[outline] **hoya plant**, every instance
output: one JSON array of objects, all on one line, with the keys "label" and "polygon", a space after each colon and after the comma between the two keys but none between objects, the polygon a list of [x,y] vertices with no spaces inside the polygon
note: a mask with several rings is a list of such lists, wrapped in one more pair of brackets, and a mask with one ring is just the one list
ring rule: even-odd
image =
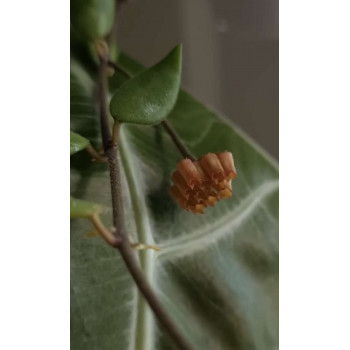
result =
[{"label": "hoya plant", "polygon": [[272,159],[230,121],[212,112],[181,89],[181,44],[175,47],[151,67],[145,68],[117,49],[115,37],[117,4],[112,0],[71,0],[71,143],[71,349],[127,350],[176,349],[251,349],[271,350],[278,347],[278,167]]}]

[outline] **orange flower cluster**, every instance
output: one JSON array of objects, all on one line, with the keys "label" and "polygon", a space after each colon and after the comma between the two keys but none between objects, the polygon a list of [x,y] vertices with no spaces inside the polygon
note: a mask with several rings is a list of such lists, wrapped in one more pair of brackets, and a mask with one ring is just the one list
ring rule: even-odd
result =
[{"label": "orange flower cluster", "polygon": [[177,169],[172,175],[173,186],[170,189],[170,193],[174,200],[184,209],[192,211],[192,213],[203,213],[204,208],[208,206],[213,206],[218,200],[231,197],[232,190],[231,185],[231,180],[236,178],[236,171],[233,158],[232,153],[226,151],[221,153],[209,153],[201,157],[199,160],[193,161],[189,159],[183,159],[177,165]]}]

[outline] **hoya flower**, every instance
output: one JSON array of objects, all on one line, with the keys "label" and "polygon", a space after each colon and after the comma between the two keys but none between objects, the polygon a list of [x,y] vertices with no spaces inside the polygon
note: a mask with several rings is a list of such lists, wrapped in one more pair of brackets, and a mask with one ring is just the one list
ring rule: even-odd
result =
[{"label": "hoya flower", "polygon": [[173,184],[170,189],[170,193],[172,197],[183,209],[188,210],[196,214],[203,213],[204,208],[208,206],[213,206],[219,200],[231,197],[232,192],[231,181],[236,178],[236,171],[232,154],[228,151],[220,153],[209,153],[194,161],[186,158],[180,161],[177,165],[177,169],[172,175]]}]

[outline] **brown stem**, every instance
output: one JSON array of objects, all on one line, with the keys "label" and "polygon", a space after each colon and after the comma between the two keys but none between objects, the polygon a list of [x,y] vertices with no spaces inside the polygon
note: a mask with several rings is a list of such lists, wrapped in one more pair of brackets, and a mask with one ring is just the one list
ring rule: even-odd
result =
[{"label": "brown stem", "polygon": [[127,238],[124,219],[124,208],[122,198],[122,193],[119,156],[118,151],[119,145],[118,141],[119,132],[118,123],[114,130],[114,138],[116,142],[112,141],[111,133],[109,128],[107,110],[106,105],[107,101],[106,80],[106,74],[108,63],[108,57],[100,57],[99,78],[100,116],[100,120],[104,150],[108,160],[110,175],[111,192],[113,209],[113,222],[116,229],[115,234],[118,244],[115,246],[119,251],[129,271],[143,296],[148,303],[160,323],[169,336],[179,349],[187,350],[191,350],[191,347],[178,330],[162,306],[159,302],[155,293],[140,269],[138,262]]},{"label": "brown stem", "polygon": [[86,148],[86,150],[90,155],[94,161],[102,162],[106,162],[106,159],[102,156],[93,148],[91,144],[89,144]]},{"label": "brown stem", "polygon": [[91,216],[90,219],[98,233],[102,236],[109,245],[113,246],[113,247],[118,245],[119,243],[119,238],[115,237],[104,225],[100,219],[98,215],[95,214]]},{"label": "brown stem", "polygon": [[166,332],[172,341],[176,344],[179,349],[186,350],[191,350],[191,347],[187,341],[178,330],[171,319],[162,306],[159,302],[157,297],[152,288],[148,282],[145,278],[140,270],[139,265],[129,244],[125,239],[119,249],[119,250],[126,264],[128,269],[139,289],[139,290],[146,300],[163,328]]},{"label": "brown stem", "polygon": [[166,130],[176,146],[184,157],[187,158],[191,159],[193,161],[197,160],[196,159],[191,153],[181,140],[176,132],[168,122],[169,121],[164,120],[161,124],[162,124],[165,130]]}]

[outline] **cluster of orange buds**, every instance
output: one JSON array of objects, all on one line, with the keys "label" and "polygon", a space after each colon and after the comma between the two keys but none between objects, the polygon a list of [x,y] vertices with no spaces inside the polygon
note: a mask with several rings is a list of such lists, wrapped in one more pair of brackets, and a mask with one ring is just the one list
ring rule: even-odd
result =
[{"label": "cluster of orange buds", "polygon": [[193,213],[203,213],[204,208],[208,206],[213,206],[218,200],[231,197],[232,191],[231,180],[236,178],[236,171],[233,158],[232,153],[226,151],[221,153],[209,153],[203,156],[198,160],[193,161],[189,159],[183,159],[177,165],[177,169],[172,175],[173,184],[170,189],[170,193],[173,199],[184,209],[189,210]]}]

